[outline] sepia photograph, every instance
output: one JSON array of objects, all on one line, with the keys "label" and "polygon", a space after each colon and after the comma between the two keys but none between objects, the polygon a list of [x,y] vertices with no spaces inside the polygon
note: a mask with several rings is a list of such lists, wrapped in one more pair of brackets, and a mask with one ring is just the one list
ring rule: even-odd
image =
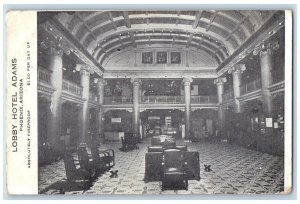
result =
[{"label": "sepia photograph", "polygon": [[[290,109],[286,109],[291,99],[291,81],[286,84],[287,73],[292,73],[291,56],[291,34],[292,12],[288,10],[202,10],[196,9],[154,10],[69,10],[37,11],[31,15],[36,22],[35,44],[26,42],[27,68],[24,83],[17,74],[21,66],[19,58],[9,58],[11,79],[16,79],[16,93],[12,91],[11,101],[19,104],[8,115],[12,120],[13,136],[9,138],[9,156],[22,149],[18,135],[24,129],[28,138],[25,164],[33,172],[36,167],[38,174],[36,178],[37,194],[50,195],[197,195],[214,194],[263,195],[288,194],[292,190],[291,181],[291,142]],[[36,104],[36,122],[34,110],[30,111],[21,105],[23,90],[30,86],[37,94],[23,99],[28,103]],[[32,69],[33,57],[36,48],[36,70]],[[34,155],[35,133],[37,150]],[[31,84],[36,84],[35,91]],[[17,126],[13,120],[18,119]]]}]

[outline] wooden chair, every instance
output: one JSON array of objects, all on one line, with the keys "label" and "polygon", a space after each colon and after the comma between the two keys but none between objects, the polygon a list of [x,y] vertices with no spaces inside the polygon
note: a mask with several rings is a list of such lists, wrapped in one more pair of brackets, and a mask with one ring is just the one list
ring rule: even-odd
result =
[{"label": "wooden chair", "polygon": [[88,153],[86,144],[82,146],[79,146],[77,150],[79,163],[81,168],[85,169],[86,170],[93,176],[95,175],[96,171],[95,163],[94,162],[92,156]]},{"label": "wooden chair", "polygon": [[108,149],[101,151],[98,149],[99,156],[100,155],[104,154],[102,155],[104,155],[103,159],[104,159],[105,168],[107,171],[111,169],[114,165],[115,167],[115,155],[114,150],[110,149]]},{"label": "wooden chair", "polygon": [[96,168],[97,173],[102,173],[111,169],[115,164],[115,155],[114,150],[110,149],[108,149],[100,151],[98,146],[96,144],[92,144],[91,147],[91,154],[93,159],[95,170]]},{"label": "wooden chair", "polygon": [[74,159],[71,151],[65,151],[64,156],[63,154],[63,159],[65,167],[67,179],[67,182],[74,182],[78,180],[88,181],[91,182],[93,175],[88,171],[84,168],[83,168],[79,165],[79,161]]},{"label": "wooden chair", "polygon": [[164,190],[168,187],[175,190],[183,186],[187,191],[188,185],[188,181],[186,171],[186,167],[185,163],[184,152],[181,151],[177,149],[168,149],[164,151],[163,156],[163,169],[162,186],[162,190]]},{"label": "wooden chair", "polygon": [[91,152],[93,159],[96,170],[96,173],[102,173],[106,171],[107,169],[106,161],[105,157],[108,155],[103,152],[101,152],[99,151],[97,146],[92,144],[91,147]]}]

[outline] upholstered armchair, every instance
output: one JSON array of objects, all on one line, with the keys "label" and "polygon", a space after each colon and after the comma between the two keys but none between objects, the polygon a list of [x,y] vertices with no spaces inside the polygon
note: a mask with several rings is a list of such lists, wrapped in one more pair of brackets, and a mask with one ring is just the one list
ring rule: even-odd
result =
[{"label": "upholstered armchair", "polygon": [[162,167],[163,153],[161,152],[149,152],[145,154],[145,181],[157,181],[161,180],[162,176]]},{"label": "upholstered armchair", "polygon": [[152,138],[151,139],[151,146],[148,147],[148,152],[162,152],[167,149],[178,149],[182,151],[187,151],[187,146],[185,145],[176,145],[176,141],[174,137],[165,135],[160,135],[162,136],[156,136]]},{"label": "upholstered armchair", "polygon": [[186,166],[185,161],[184,152],[177,149],[166,149],[168,150],[164,150],[163,157],[163,162],[162,164],[163,168],[162,189],[163,191],[167,188],[176,189],[183,187],[186,189],[188,188],[188,181],[186,171]]}]

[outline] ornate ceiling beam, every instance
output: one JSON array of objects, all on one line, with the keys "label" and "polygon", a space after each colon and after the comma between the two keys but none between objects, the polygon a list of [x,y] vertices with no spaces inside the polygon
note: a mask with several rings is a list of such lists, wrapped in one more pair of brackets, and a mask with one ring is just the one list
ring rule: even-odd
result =
[{"label": "ornate ceiling beam", "polygon": [[198,11],[195,17],[195,20],[192,27],[193,29],[197,28],[198,25],[201,18],[202,14],[203,11]]},{"label": "ornate ceiling beam", "polygon": [[190,34],[187,40],[186,46],[188,49],[189,45],[193,39],[193,34]]},{"label": "ornate ceiling beam", "polygon": [[[231,36],[232,38],[232,36],[240,27],[245,21],[245,20],[249,18],[249,16],[245,16],[238,24],[237,23],[234,29],[233,29],[225,39],[227,42]],[[249,36],[246,36],[247,39]]]},{"label": "ornate ceiling beam", "polygon": [[134,36],[132,32],[130,32],[129,36],[130,34],[130,39],[132,43],[133,46],[136,47],[136,42]]},{"label": "ornate ceiling beam", "polygon": [[[210,41],[208,40],[203,39],[203,42],[205,42],[217,48],[221,46],[222,46],[222,53],[226,56],[231,53],[231,50],[228,50],[228,46],[221,41],[222,40],[217,40],[218,38],[211,33],[210,35],[206,35],[212,39]],[[136,31],[140,29],[132,29],[122,30],[119,27],[118,32],[115,32],[111,33],[111,36],[115,36],[116,37],[119,35],[125,35],[129,32]],[[177,41],[177,34],[178,36],[179,37],[183,35],[178,34],[176,33],[180,32],[184,32],[179,29],[175,29],[170,32],[169,35],[175,35]],[[141,34],[143,30],[143,35],[149,35],[149,31],[153,31],[152,30],[151,28],[146,29],[142,29]],[[105,38],[107,39],[103,39],[99,40],[100,44],[108,44],[109,41],[106,40],[110,38]],[[94,53],[98,51],[100,49],[97,43],[94,47],[95,50]],[[195,30],[191,31],[190,33],[195,33]],[[194,38],[197,39],[200,37],[195,37],[195,35],[194,34]],[[218,41],[218,44],[214,43],[214,42]],[[165,29],[168,30],[170,28],[167,28]],[[166,28],[163,28],[160,29],[164,29]],[[226,51],[227,49],[228,53]],[[156,27],[155,29],[157,29]]]},{"label": "ornate ceiling beam", "polygon": [[[235,49],[233,45],[230,41],[226,41],[225,38],[227,36],[223,36],[218,33],[212,32],[210,32],[209,35],[213,36],[213,37],[218,39],[225,44],[230,53],[232,53]],[[193,33],[196,32],[206,33],[207,32],[205,28],[199,27],[195,29],[193,29],[190,25],[182,24],[178,24],[177,28],[176,29],[182,30]],[[170,29],[170,27],[174,27],[174,24],[166,24],[150,23],[147,27],[147,29]],[[130,29],[122,27],[118,27],[118,31],[124,32],[125,31],[130,31],[131,29],[140,30],[145,30],[145,25],[141,24],[133,24]],[[100,36],[99,34],[98,37],[97,41],[101,41],[106,38],[107,38],[111,35],[113,35],[117,32],[114,30],[110,30],[106,32],[102,32]],[[101,29],[101,27],[107,24],[107,23],[91,28],[93,32],[96,33],[98,29]],[[230,30],[224,30],[225,28],[219,27],[221,29],[225,32],[229,34]],[[82,40],[83,41],[87,40],[89,35],[85,35]],[[93,46],[90,44],[94,42],[89,42],[88,47]],[[110,20],[108,23],[111,23]]]},{"label": "ornate ceiling beam", "polygon": [[268,19],[263,26],[258,29],[256,33],[251,36],[246,42],[229,57],[224,61],[222,63],[217,69],[218,75],[220,76],[224,74],[226,72],[245,57],[253,52],[254,49],[259,46],[267,40],[272,36],[277,33],[280,29],[284,28],[284,24],[285,20],[284,13],[280,12],[282,11],[277,11],[277,12],[273,14],[273,16]]},{"label": "ornate ceiling beam", "polygon": [[216,71],[215,73],[215,68],[208,69],[194,70],[175,70],[173,69],[171,73],[170,70],[164,70],[159,67],[156,68],[158,69],[152,70],[154,69],[148,70],[131,70],[128,66],[128,71],[124,72],[124,70],[108,70],[104,73],[103,78],[131,78],[135,77],[140,78],[154,78],[152,79],[159,78],[172,78],[177,79],[175,78],[181,79],[186,77],[199,78],[217,78]]},{"label": "ornate ceiling beam", "polygon": [[149,35],[148,37],[148,43],[150,47],[151,45],[151,39]]},{"label": "ornate ceiling beam", "polygon": [[[121,46],[119,42],[116,42],[112,44],[106,45],[111,47],[104,48],[106,47],[103,48],[103,52],[99,51],[97,56],[96,58],[98,62],[102,63],[105,57],[126,47],[132,45],[130,38],[124,38]],[[192,40],[189,45],[197,49],[199,49],[203,50],[215,58],[218,62],[220,64],[228,57],[222,52],[216,48],[214,49],[205,45],[200,45],[195,41]],[[147,44],[150,46],[154,43],[158,43],[162,44],[163,43],[170,44],[174,43],[172,38],[168,39],[157,39],[153,41],[149,41],[149,36],[144,36],[144,39],[140,39],[136,41],[136,44]],[[178,40],[173,46],[176,44],[181,45],[185,45],[186,47],[186,41],[184,40]],[[106,55],[102,54],[106,53]]]},{"label": "ornate ceiling beam", "polygon": [[214,21],[218,13],[218,11],[215,11],[213,15],[212,15],[210,19],[210,23],[208,25],[206,29],[206,32],[208,32]]},{"label": "ornate ceiling beam", "polygon": [[115,23],[112,15],[111,12],[108,12],[109,17],[114,28],[114,30],[117,30],[117,27]]},{"label": "ornate ceiling beam", "polygon": [[120,35],[119,34],[118,39],[121,44],[122,46],[123,44],[122,39]]},{"label": "ornate ceiling beam", "polygon": [[68,32],[65,28],[59,21],[54,18],[50,19],[42,25],[41,26],[43,30],[54,37],[58,37],[59,36],[63,37],[63,39],[70,47],[75,55],[76,56],[84,63],[92,67],[97,74],[102,75],[104,71],[103,67],[96,61],[90,53],[86,51],[86,50],[71,33]]},{"label": "ornate ceiling beam", "polygon": [[[160,35],[162,34],[158,31],[155,31],[155,32],[148,33],[150,32],[145,33],[141,32],[140,33],[136,33],[136,37],[140,38],[142,37],[149,36],[153,38],[155,38],[159,37],[162,39],[170,39],[173,37],[172,36],[180,38],[186,38],[188,41],[188,39],[190,35],[185,33],[182,33],[180,34],[176,32],[164,33],[164,35]],[[123,33],[117,33],[113,36],[104,42],[98,43],[97,47],[99,48],[100,45],[105,48],[109,46],[109,44],[113,43],[118,39],[119,39],[120,35],[122,35],[125,37],[121,39],[125,39],[130,37],[129,33],[131,32],[127,32]],[[208,44],[216,49],[220,49],[221,46],[223,48],[223,45],[217,40],[215,40],[211,38],[211,40],[206,39],[206,41],[204,37],[196,37],[195,34],[193,34],[194,36],[193,40],[195,41],[199,41],[204,42]],[[228,56],[227,55],[227,54],[223,51],[224,55]],[[224,49],[221,50],[224,50],[225,48]]]},{"label": "ornate ceiling beam", "polygon": [[[146,38],[148,35],[148,37],[157,39],[157,37],[162,37],[159,39],[170,39],[172,40],[172,44],[173,46],[176,40],[176,37],[180,38],[186,38],[187,42],[187,46],[191,41],[194,41],[196,43],[201,44],[204,42],[210,45],[210,47],[215,51],[213,52],[218,52],[222,53],[223,56],[222,59],[226,58],[228,55],[225,51],[222,45],[223,44],[217,44],[218,40],[217,42],[213,40],[204,40],[204,37],[195,37],[195,35],[194,34],[186,35],[188,34],[181,35],[177,33],[174,32],[170,33],[166,33],[162,36],[158,35],[156,35],[160,33],[157,32],[156,34],[154,33],[140,33],[136,34],[136,37],[139,38]],[[109,49],[109,45],[117,43],[116,40],[119,39],[120,35],[116,35],[116,37],[109,40],[102,44],[103,49]],[[123,37],[121,43],[128,40],[126,37],[124,39]],[[192,39],[191,36],[191,35],[193,35]],[[197,42],[200,41],[199,43]]]},{"label": "ornate ceiling beam", "polygon": [[[110,56],[113,53],[117,51],[117,49],[128,47],[131,43],[131,42],[129,39],[127,42],[123,42],[123,47],[122,47],[118,44],[115,45],[115,46],[108,49],[105,49],[105,52],[99,52],[97,60],[100,64],[102,64],[106,57]],[[218,55],[220,54],[216,54],[216,51],[204,45],[199,46],[197,43],[194,43],[193,40],[190,44],[190,46],[196,48],[196,49],[200,49],[217,60],[219,64],[223,61],[223,58]],[[166,43],[171,44],[172,40],[171,38],[168,43],[166,40],[162,41],[158,40],[154,41],[151,41],[152,44],[157,43],[161,44],[162,43]],[[149,42],[149,40],[147,39],[144,39],[136,41],[137,44],[148,44]],[[183,40],[179,41],[180,40],[176,41],[176,44],[184,46],[186,45],[186,41]]]},{"label": "ornate ceiling beam", "polygon": [[80,15],[77,11],[75,14],[80,21],[81,21],[82,25],[86,28],[93,38],[95,40],[97,40],[96,36],[94,35],[92,31],[89,27],[85,22],[86,22]]},{"label": "ornate ceiling beam", "polygon": [[175,42],[176,38],[175,40],[175,36],[173,36],[172,41],[172,46],[174,46]]},{"label": "ornate ceiling beam", "polygon": [[125,23],[127,28],[131,28],[131,23],[129,18],[128,13],[127,11],[123,11],[123,15]]},{"label": "ornate ceiling beam", "polygon": [[100,15],[109,11],[96,11],[94,12],[93,12],[83,18],[85,21],[91,20],[91,19]]},{"label": "ornate ceiling beam", "polygon": [[[175,36],[167,36],[170,38],[159,38],[151,41],[151,37],[150,35],[146,35],[140,36],[140,40],[135,40],[135,43],[148,41],[148,44],[151,45],[151,42],[158,42],[156,41],[164,42],[168,42],[174,46],[176,44],[180,43],[180,44],[184,43],[186,47],[187,46],[191,45],[194,47],[200,48],[201,49],[206,48],[204,49],[209,50],[210,54],[214,53],[218,53],[217,54],[213,54],[218,57],[218,61],[221,63],[227,56],[224,52],[219,50],[217,46],[212,46],[212,44],[209,44],[213,47],[209,47],[201,44],[195,39],[193,39],[193,35],[192,34],[188,37],[189,36],[184,36],[187,40],[187,41],[184,39],[175,41],[173,40]],[[130,37],[126,37],[128,38],[123,38],[122,41],[116,41],[109,43],[104,46],[103,47],[103,52],[105,51],[104,50],[109,53],[113,52],[113,50],[117,50],[118,48],[122,48],[121,49],[127,45],[128,46],[127,42],[131,42],[132,44],[132,41]],[[99,60],[99,54],[97,58],[98,62]],[[220,52],[221,53],[223,54],[221,56]],[[202,41],[203,43],[203,39],[202,37]]]}]

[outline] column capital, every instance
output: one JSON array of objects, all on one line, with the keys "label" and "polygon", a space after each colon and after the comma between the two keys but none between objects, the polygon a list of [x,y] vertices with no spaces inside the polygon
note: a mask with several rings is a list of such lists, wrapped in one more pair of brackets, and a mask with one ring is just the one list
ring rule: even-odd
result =
[{"label": "column capital", "polygon": [[57,47],[50,47],[48,50],[49,54],[53,56],[58,56],[62,57],[64,52],[63,51],[63,50]]},{"label": "column capital", "polygon": [[41,41],[40,46],[42,49],[47,50],[48,48],[49,54],[57,54],[61,55],[64,53],[68,55],[71,53],[71,49],[70,47],[63,38],[64,37],[58,36],[54,37],[56,38],[45,36],[43,40]]},{"label": "column capital", "polygon": [[188,86],[193,82],[193,78],[189,77],[187,77],[183,78],[183,81],[182,81],[184,85],[184,86]]},{"label": "column capital", "polygon": [[102,86],[107,85],[107,81],[102,77],[98,78],[94,78],[98,81],[96,82],[98,86]]},{"label": "column capital", "polygon": [[278,50],[279,48],[279,42],[277,41],[266,41],[262,43],[254,48],[253,53],[253,55],[257,55],[258,54],[262,55],[267,54],[272,54],[273,50]]},{"label": "column capital", "polygon": [[131,78],[130,82],[135,86],[140,85],[141,85],[142,81],[140,78]]},{"label": "column capital", "polygon": [[245,64],[237,64],[235,65],[228,70],[228,73],[231,74],[231,73],[236,74],[241,74],[244,70],[245,72],[246,68]]},{"label": "column capital", "polygon": [[93,69],[88,65],[86,64],[77,64],[75,68],[77,70],[75,71],[80,71],[81,74],[85,75],[89,75],[94,73]]},{"label": "column capital", "polygon": [[227,81],[226,77],[220,77],[214,80],[214,84],[218,85],[222,85],[227,82]]}]

